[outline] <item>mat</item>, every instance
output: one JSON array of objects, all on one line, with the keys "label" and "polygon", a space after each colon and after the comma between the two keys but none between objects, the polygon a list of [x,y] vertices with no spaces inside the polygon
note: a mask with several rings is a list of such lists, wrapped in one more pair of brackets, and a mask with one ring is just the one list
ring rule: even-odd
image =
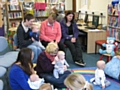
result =
[{"label": "mat", "polygon": [[[71,72],[74,73],[78,74],[82,74],[89,83],[90,81],[90,79],[94,77],[96,67],[87,67],[83,68],[75,68],[71,69]],[[95,85],[93,85],[93,90],[116,90],[120,90],[120,81],[114,79],[110,77],[106,76],[107,80],[109,80],[111,83],[111,85],[107,87],[104,89],[103,89],[99,86]],[[64,90],[69,90],[67,89],[61,89]]]}]

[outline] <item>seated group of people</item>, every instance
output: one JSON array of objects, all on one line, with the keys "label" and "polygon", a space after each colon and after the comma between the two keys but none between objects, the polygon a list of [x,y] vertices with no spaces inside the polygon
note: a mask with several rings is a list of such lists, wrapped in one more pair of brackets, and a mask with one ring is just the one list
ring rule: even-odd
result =
[{"label": "seated group of people", "polygon": [[[40,31],[39,28],[36,24],[33,24],[34,20],[34,16],[30,14],[27,14],[24,18],[24,19],[20,24],[17,30],[17,35],[18,45],[21,50],[20,51],[18,55],[17,61],[14,63],[10,70],[9,79],[10,77],[10,83],[12,90],[31,90],[36,89],[43,90],[45,89],[39,89],[44,85],[45,85],[43,81],[51,83],[46,85],[50,86],[50,84],[54,85],[54,87],[59,88],[64,88],[66,87],[70,88],[69,84],[70,80],[68,79],[71,74],[72,73],[66,69],[70,66],[68,64],[65,60],[65,49],[64,45],[66,45],[69,49],[71,53],[72,57],[74,61],[77,65],[85,66],[86,63],[83,61],[82,52],[78,36],[79,32],[79,31],[75,22],[74,21],[74,13],[72,12],[68,12],[63,19],[59,22],[56,21],[56,17],[57,17],[55,13],[50,13],[47,19],[41,23]],[[83,80],[83,84],[80,88],[88,88],[85,83],[90,86],[91,89],[88,90],[93,90],[91,84],[88,84],[89,83],[84,80],[86,79],[80,79]],[[35,72],[33,67],[33,63],[36,63]],[[69,82],[67,81],[64,82],[65,78],[69,80]],[[73,75],[73,77],[79,78],[78,77]],[[39,30],[40,32],[39,34],[37,33]],[[34,84],[34,81],[38,81],[36,82]],[[40,78],[44,78],[45,79],[40,79]],[[74,89],[72,90],[76,90],[78,89]]]},{"label": "seated group of people", "polygon": [[[65,45],[70,49],[72,56],[73,59],[76,64],[83,66],[85,66],[85,64],[82,57],[82,52],[79,41],[78,37],[78,33],[79,31],[75,22],[74,21],[74,13],[72,12],[68,12],[64,18],[59,22],[55,21],[57,17],[55,13],[50,13],[47,19],[41,23],[40,31],[39,28],[36,24],[33,24],[34,20],[35,20],[33,15],[31,14],[29,14],[25,15],[24,19],[20,24],[17,29],[17,35],[18,47],[21,49],[18,55],[17,61],[14,63],[10,70],[9,79],[10,77],[10,83],[12,90],[28,90],[37,89],[45,82],[43,81],[48,82],[53,85],[57,88],[62,88],[67,87],[64,85],[64,81],[65,79],[71,72],[67,70],[67,66],[68,68],[69,66],[65,59],[65,49],[64,45]],[[36,63],[36,67],[35,68],[36,72],[35,72],[33,67],[33,63]],[[36,76],[34,75],[38,75],[40,78],[39,78]],[[35,84],[34,81],[37,81]],[[43,79],[39,79],[41,78],[45,78]]]}]

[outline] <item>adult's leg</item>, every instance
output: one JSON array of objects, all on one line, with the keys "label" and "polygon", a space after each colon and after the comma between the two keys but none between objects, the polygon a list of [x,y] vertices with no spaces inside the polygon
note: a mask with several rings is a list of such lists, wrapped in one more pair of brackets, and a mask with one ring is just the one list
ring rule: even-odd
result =
[{"label": "adult's leg", "polygon": [[71,53],[72,57],[75,62],[76,59],[76,52],[75,45],[69,40],[65,40],[64,44],[68,47]]},{"label": "adult's leg", "polygon": [[66,88],[65,84],[64,86],[64,81],[66,77],[70,74],[72,73],[69,71],[65,71],[65,73],[64,74],[60,74],[58,79],[55,78],[52,73],[39,73],[38,75],[43,78],[44,78],[46,82],[53,84],[56,88],[61,88],[59,89],[64,88]]},{"label": "adult's leg", "polygon": [[42,40],[41,42],[44,47],[46,47],[47,46],[49,42]]},{"label": "adult's leg", "polygon": [[61,50],[65,52],[65,48],[63,43],[61,42],[58,43],[59,49],[60,50]]},{"label": "adult's leg", "polygon": [[32,61],[34,63],[36,63],[38,56],[42,51],[42,49],[34,45],[29,45],[28,48],[32,49],[32,50],[34,53],[34,57]]},{"label": "adult's leg", "polygon": [[75,63],[82,66],[85,66],[86,64],[83,60],[82,51],[79,39],[76,39],[76,42],[74,43],[76,51],[75,54],[76,54],[76,58]]},{"label": "adult's leg", "polygon": [[82,51],[79,39],[76,39],[76,42],[74,43],[76,51],[75,54],[76,52],[76,61],[83,61],[82,52]]}]

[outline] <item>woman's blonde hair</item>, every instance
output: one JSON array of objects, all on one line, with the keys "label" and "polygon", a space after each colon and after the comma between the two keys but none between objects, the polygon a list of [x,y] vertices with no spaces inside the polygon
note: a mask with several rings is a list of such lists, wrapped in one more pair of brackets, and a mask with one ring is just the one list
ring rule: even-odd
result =
[{"label": "woman's blonde hair", "polygon": [[48,44],[45,50],[47,53],[55,53],[56,51],[57,49],[58,51],[58,46],[55,42],[52,42],[48,43]]},{"label": "woman's blonde hair", "polygon": [[66,87],[71,89],[72,90],[93,90],[93,88],[91,84],[86,81],[84,77],[80,74],[71,74],[65,79],[64,83],[66,86]]}]

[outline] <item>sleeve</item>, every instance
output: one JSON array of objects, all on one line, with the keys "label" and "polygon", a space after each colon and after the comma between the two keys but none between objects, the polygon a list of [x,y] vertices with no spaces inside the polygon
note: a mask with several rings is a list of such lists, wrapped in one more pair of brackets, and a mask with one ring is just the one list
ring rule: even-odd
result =
[{"label": "sleeve", "polygon": [[31,40],[25,40],[24,37],[24,30],[20,27],[19,26],[17,30],[17,34],[18,40],[20,45],[26,47],[31,44],[34,42],[30,39]]},{"label": "sleeve", "polygon": [[25,74],[24,71],[23,71],[19,69],[20,70],[16,70],[14,74],[15,78],[16,81],[23,90],[32,90],[29,86],[29,85],[24,74]]},{"label": "sleeve", "polygon": [[57,29],[56,41],[59,42],[61,39],[61,27],[59,23],[57,23],[58,28]]},{"label": "sleeve", "polygon": [[51,62],[51,60],[50,62],[48,58],[45,58],[47,57],[40,54],[37,61],[38,67],[40,66],[44,72],[48,73],[49,72],[53,71],[54,66]]},{"label": "sleeve", "polygon": [[74,29],[75,33],[74,31],[74,37],[77,38],[78,38],[79,32],[79,30],[76,23],[74,23],[73,27],[74,25]]},{"label": "sleeve", "polygon": [[40,39],[46,41],[50,41],[52,40],[48,38],[45,34],[45,28],[46,30],[45,22],[42,22],[40,29]]},{"label": "sleeve", "polygon": [[103,71],[101,71],[100,75],[101,73],[100,79],[102,86],[105,86],[105,75]]},{"label": "sleeve", "polygon": [[69,66],[69,65],[65,59],[64,61],[65,64],[68,68]]},{"label": "sleeve", "polygon": [[67,27],[66,29],[63,23],[63,21],[61,21],[60,24],[61,25],[62,37],[66,39],[71,39],[71,38],[67,33],[67,29],[66,31]]}]

